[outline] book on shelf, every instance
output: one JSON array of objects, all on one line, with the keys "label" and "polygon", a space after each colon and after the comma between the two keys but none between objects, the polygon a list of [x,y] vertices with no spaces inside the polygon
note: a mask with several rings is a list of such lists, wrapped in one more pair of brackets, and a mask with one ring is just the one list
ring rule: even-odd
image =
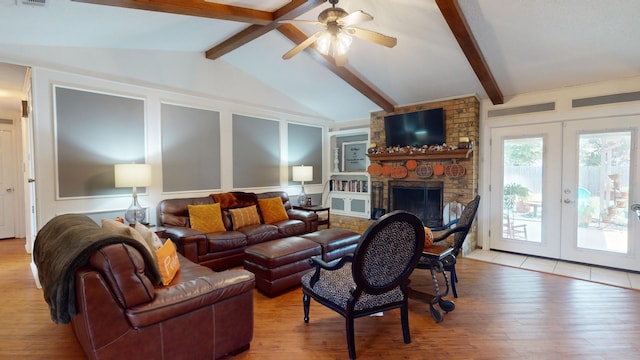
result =
[{"label": "book on shelf", "polygon": [[368,180],[351,180],[331,179],[329,186],[330,186],[330,191],[358,192],[364,193],[368,192]]}]

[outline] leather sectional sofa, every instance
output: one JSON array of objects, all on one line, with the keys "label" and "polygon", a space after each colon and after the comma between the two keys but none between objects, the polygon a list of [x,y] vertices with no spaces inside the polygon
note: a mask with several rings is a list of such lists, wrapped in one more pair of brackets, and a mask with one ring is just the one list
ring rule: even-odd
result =
[{"label": "leather sectional sofa", "polygon": [[[244,251],[248,246],[273,240],[293,236],[298,236],[316,231],[318,227],[318,215],[312,212],[293,209],[287,193],[283,191],[274,191],[262,193],[232,192],[200,197],[162,200],[157,206],[158,226],[164,230],[165,235],[177,245],[178,251],[191,261],[208,267],[214,270],[222,270],[234,266],[243,265]],[[188,205],[200,205],[220,203],[225,231],[205,233],[191,228]],[[264,223],[263,216],[259,203],[259,199],[270,199],[280,197],[287,215],[287,219],[269,224]],[[232,218],[230,210],[257,205],[261,223],[234,229]]]}]

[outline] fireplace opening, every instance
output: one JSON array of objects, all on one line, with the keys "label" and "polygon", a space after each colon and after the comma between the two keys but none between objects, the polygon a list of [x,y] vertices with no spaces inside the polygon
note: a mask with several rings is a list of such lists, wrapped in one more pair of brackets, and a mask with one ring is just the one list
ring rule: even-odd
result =
[{"label": "fireplace opening", "polygon": [[403,210],[408,211],[418,216],[427,227],[437,227],[442,225],[443,182],[429,181],[389,181],[388,188],[388,209],[392,210]]}]

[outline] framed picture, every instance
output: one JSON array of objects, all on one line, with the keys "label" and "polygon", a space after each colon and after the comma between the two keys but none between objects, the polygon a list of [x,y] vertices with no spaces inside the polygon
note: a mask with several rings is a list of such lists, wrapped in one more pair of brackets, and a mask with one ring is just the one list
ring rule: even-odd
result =
[{"label": "framed picture", "polygon": [[342,172],[357,172],[366,170],[366,159],[367,141],[358,141],[356,142],[346,142],[342,144]]}]

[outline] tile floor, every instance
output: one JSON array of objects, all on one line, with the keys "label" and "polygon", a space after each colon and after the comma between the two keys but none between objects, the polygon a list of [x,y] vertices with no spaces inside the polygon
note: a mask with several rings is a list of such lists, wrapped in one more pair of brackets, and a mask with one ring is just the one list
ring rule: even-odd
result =
[{"label": "tile floor", "polygon": [[498,264],[554,274],[598,282],[631,289],[640,290],[640,274],[632,272],[618,271],[604,268],[548,259],[502,252],[497,251],[477,249],[464,257]]}]

